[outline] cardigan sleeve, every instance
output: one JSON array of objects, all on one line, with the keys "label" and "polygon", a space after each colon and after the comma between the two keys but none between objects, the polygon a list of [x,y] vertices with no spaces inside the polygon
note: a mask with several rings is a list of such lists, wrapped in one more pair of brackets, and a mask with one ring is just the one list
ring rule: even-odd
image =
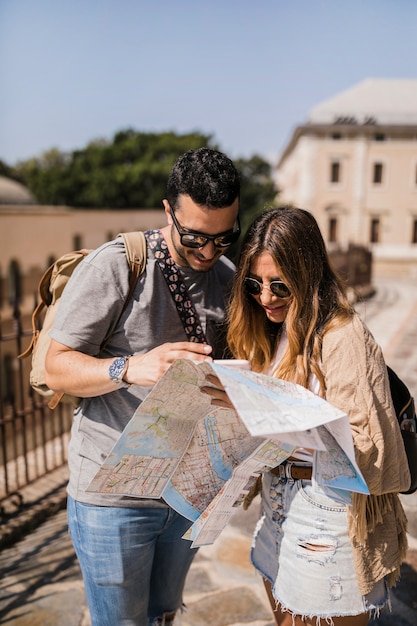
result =
[{"label": "cardigan sleeve", "polygon": [[322,367],[325,381],[327,401],[347,413],[351,426],[357,462],[372,494],[379,495],[385,493],[405,491],[409,487],[410,477],[407,460],[398,423],[392,402],[387,372],[382,352],[370,332],[356,314],[351,320],[340,328],[331,330],[323,336],[322,359]]}]

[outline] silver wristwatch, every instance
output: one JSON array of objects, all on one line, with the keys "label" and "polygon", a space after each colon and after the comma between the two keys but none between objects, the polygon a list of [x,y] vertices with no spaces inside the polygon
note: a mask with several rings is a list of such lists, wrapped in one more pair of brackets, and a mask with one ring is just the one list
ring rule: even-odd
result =
[{"label": "silver wristwatch", "polygon": [[131,384],[124,381],[123,378],[126,373],[128,366],[129,356],[122,356],[114,359],[110,365],[108,370],[111,381],[122,387],[126,388],[131,386]]}]

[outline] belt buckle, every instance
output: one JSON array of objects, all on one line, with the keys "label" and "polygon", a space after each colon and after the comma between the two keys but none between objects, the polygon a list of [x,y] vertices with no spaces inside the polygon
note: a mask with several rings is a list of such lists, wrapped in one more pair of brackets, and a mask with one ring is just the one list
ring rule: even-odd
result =
[{"label": "belt buckle", "polygon": [[292,466],[295,464],[291,461],[287,461],[285,464],[284,468],[283,466],[284,473],[286,478],[292,479]]}]

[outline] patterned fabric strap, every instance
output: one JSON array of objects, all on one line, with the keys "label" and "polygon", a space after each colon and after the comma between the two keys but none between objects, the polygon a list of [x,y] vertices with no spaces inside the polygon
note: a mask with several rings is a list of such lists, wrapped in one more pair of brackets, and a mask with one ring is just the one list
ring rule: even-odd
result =
[{"label": "patterned fabric strap", "polygon": [[166,242],[159,230],[154,230],[145,232],[149,247],[154,251],[155,257],[165,279],[181,320],[183,324],[185,332],[189,341],[203,343],[208,343],[201,325],[199,317],[195,309],[179,271],[170,253]]}]

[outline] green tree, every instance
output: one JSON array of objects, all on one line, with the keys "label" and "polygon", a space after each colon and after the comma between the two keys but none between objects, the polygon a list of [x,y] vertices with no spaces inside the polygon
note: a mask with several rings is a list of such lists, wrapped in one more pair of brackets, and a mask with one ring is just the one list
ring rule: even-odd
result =
[{"label": "green tree", "polygon": [[236,159],[235,163],[241,175],[241,186],[242,228],[246,230],[253,218],[261,212],[274,205],[277,194],[277,190],[272,177],[272,169],[270,163],[265,160],[259,155],[254,155],[248,159]]},{"label": "green tree", "polygon": [[[100,139],[91,142],[83,149],[65,153],[53,148],[39,156],[17,164],[11,171],[11,175],[26,184],[41,204],[64,205],[79,208],[118,208],[122,209],[155,208],[162,207],[161,201],[165,195],[167,178],[176,158],[187,150],[205,146],[220,149],[211,136],[196,132],[179,135],[173,132],[151,133],[138,132],[132,129],[125,129],[116,133],[111,141]],[[248,159],[240,158],[234,161],[241,175],[241,217],[242,231],[246,230],[254,216],[272,204],[276,195],[270,164],[257,154]],[[236,250],[231,250],[231,254],[235,254]]]},{"label": "green tree", "polygon": [[14,174],[29,187],[42,204],[65,204],[69,206],[83,208],[153,208],[161,206],[161,198],[164,197],[167,177],[177,156],[187,150],[204,146],[217,147],[213,142],[211,136],[195,132],[181,135],[172,132],[156,133],[140,133],[130,129],[117,132],[111,142],[102,139],[91,142],[83,149],[65,155],[54,148],[41,156],[19,164],[15,167]]},{"label": "green tree", "polygon": [[0,160],[0,176],[9,177],[13,177],[13,168],[5,163],[4,161]]},{"label": "green tree", "polygon": [[242,235],[236,244],[235,244],[227,251],[227,256],[236,262],[243,237],[254,218],[263,211],[275,205],[277,190],[272,177],[272,169],[270,163],[265,160],[259,155],[254,155],[248,159],[241,158],[233,160],[240,174],[241,178],[240,216]]},{"label": "green tree", "polygon": [[66,190],[67,182],[66,177],[69,159],[68,155],[60,151],[56,147],[45,152],[40,156],[18,163],[13,169],[14,176],[29,188],[37,199],[40,204],[61,205],[66,204],[67,196]]}]

